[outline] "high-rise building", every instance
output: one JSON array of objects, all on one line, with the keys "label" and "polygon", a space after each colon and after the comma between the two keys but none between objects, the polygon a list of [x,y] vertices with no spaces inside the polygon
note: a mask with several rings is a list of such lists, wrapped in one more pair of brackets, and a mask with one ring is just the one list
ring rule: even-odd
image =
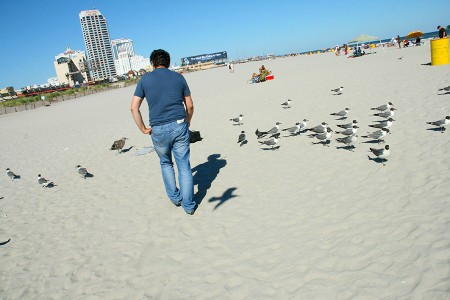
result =
[{"label": "high-rise building", "polygon": [[116,71],[114,63],[114,59],[111,47],[111,42],[106,20],[99,10],[87,10],[85,11],[81,11],[79,15],[82,31],[87,53],[87,58],[88,68],[94,80],[107,79],[116,75]]},{"label": "high-rise building", "polygon": [[130,71],[137,71],[141,69],[148,69],[150,66],[150,62],[149,58],[145,58],[142,56],[135,54],[133,46],[133,41],[130,39],[125,39],[116,39],[111,41],[114,58],[114,62],[116,67],[117,74],[126,74]]},{"label": "high-rise building", "polygon": [[74,85],[78,82],[80,84],[87,81],[91,81],[90,75],[86,67],[87,64],[85,54],[83,51],[72,50],[69,46],[64,52],[56,56],[55,55],[54,65],[57,77],[57,81],[61,84],[65,84]]}]

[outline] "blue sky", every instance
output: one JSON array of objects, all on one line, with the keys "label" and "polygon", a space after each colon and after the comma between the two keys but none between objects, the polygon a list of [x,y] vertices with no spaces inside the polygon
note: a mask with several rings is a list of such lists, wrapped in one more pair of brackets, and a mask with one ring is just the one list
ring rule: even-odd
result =
[{"label": "blue sky", "polygon": [[3,0],[0,22],[2,41],[0,49],[0,88],[12,85],[16,89],[29,85],[46,83],[47,79],[56,76],[53,64],[54,56],[64,51],[69,44],[73,50],[85,50],[78,14],[82,10],[99,9],[107,20],[111,38],[132,38],[136,54],[148,57],[153,49],[163,48],[171,54],[172,63],[179,65],[182,57],[227,50],[229,58],[240,58],[270,53],[281,54],[326,48],[345,43],[362,33],[387,38],[398,35],[403,36],[414,30],[426,32],[435,31],[438,24],[446,27],[449,23],[450,0],[431,0],[427,1],[407,0],[342,1],[264,0],[255,1],[237,0],[233,1],[143,0],[120,1],[116,0],[80,0],[76,1],[58,0]]}]

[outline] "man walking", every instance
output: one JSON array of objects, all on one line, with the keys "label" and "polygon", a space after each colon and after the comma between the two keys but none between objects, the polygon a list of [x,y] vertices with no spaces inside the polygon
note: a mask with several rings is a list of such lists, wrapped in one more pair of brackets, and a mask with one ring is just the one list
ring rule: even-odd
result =
[{"label": "man walking", "polygon": [[[168,69],[170,65],[170,54],[164,50],[160,49],[151,53],[150,60],[154,70],[144,75],[137,85],[131,104],[131,113],[136,124],[143,134],[151,134],[152,142],[159,157],[163,180],[168,198],[177,206],[182,206],[186,213],[191,215],[195,212],[196,204],[193,198],[193,178],[190,163],[190,153],[189,126],[193,115],[194,109],[190,91],[185,78],[181,75]],[[150,128],[145,126],[140,110],[141,103],[145,97],[149,107]],[[176,184],[172,155],[175,159],[178,172],[179,189]]]}]

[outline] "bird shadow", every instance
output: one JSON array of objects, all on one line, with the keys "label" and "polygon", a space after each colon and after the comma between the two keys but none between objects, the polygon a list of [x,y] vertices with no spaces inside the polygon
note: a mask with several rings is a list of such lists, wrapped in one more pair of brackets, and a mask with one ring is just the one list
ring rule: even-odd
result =
[{"label": "bird shadow", "polygon": [[283,107],[283,109],[288,109],[292,107],[290,107]]},{"label": "bird shadow", "polygon": [[5,197],[0,197],[0,201],[1,200]]},{"label": "bird shadow", "polygon": [[261,148],[259,149],[266,151],[270,150],[274,151],[279,149],[281,146],[274,146],[276,147],[272,147],[268,148],[270,147]]},{"label": "bird shadow", "polygon": [[234,123],[233,126],[240,126],[244,124],[245,123],[239,123],[241,124],[237,123]]},{"label": "bird shadow", "polygon": [[336,146],[336,149],[339,149],[346,150],[354,152],[355,148],[356,149],[355,147],[350,145],[351,146]]},{"label": "bird shadow", "polygon": [[341,117],[339,118],[335,119],[337,120],[345,120],[348,118],[346,117]]},{"label": "bird shadow", "polygon": [[420,64],[423,66],[431,66],[431,62],[427,63]]},{"label": "bird shadow", "polygon": [[10,239],[6,240],[8,241],[0,242],[0,246],[2,246],[10,242],[12,240]]},{"label": "bird shadow", "polygon": [[44,187],[48,188],[52,188],[58,186],[52,182],[49,183],[49,184]]},{"label": "bird shadow", "polygon": [[19,175],[15,175],[13,178],[13,180],[17,179],[21,179],[21,176]]},{"label": "bird shadow", "polygon": [[338,96],[343,94],[341,93],[337,93],[335,94],[331,94],[334,96]]},{"label": "bird shadow", "polygon": [[88,173],[83,177],[86,178],[92,178],[95,176],[93,174],[89,173]]},{"label": "bird shadow", "polygon": [[317,144],[321,144],[323,146],[330,146],[328,145],[332,142],[328,140],[329,141],[324,142],[322,141],[316,142],[312,142],[312,144],[317,145]]},{"label": "bird shadow", "polygon": [[193,177],[193,181],[194,185],[197,185],[198,190],[194,197],[195,202],[199,205],[203,200],[207,193],[208,189],[210,189],[213,181],[216,179],[221,169],[227,165],[227,161],[225,159],[221,159],[221,154],[212,154],[208,156],[207,161],[198,165],[192,169]]},{"label": "bird shadow", "polygon": [[369,141],[365,141],[361,143],[372,144],[378,144],[386,142],[383,140],[367,140]]},{"label": "bird shadow", "polygon": [[242,147],[244,145],[248,144],[248,142],[249,141],[245,140],[240,143],[240,147]]},{"label": "bird shadow", "polygon": [[123,149],[119,152],[121,153],[125,153],[131,150],[134,146],[130,146],[129,148]]},{"label": "bird shadow", "polygon": [[439,94],[437,95],[446,95],[450,94],[450,90],[449,92],[447,92]]},{"label": "bird shadow", "polygon": [[238,197],[237,195],[233,195],[233,193],[237,188],[235,187],[233,187],[228,189],[219,197],[213,197],[208,200],[209,203],[217,202],[213,210],[215,210],[229,200],[233,198]]},{"label": "bird shadow", "polygon": [[367,156],[369,160],[369,161],[373,161],[377,163],[381,163],[381,164],[385,165],[386,161],[387,160],[377,157],[373,158],[368,155]]},{"label": "bird shadow", "polygon": [[433,127],[431,128],[427,128],[426,130],[438,132],[442,132],[442,134],[445,130],[445,127],[442,131],[441,128],[437,127]]}]

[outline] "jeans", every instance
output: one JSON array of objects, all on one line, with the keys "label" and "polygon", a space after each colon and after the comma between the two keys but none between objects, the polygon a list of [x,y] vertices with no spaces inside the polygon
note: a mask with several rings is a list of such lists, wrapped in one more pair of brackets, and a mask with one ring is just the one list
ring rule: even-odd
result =
[{"label": "jeans", "polygon": [[[162,125],[153,126],[151,136],[154,147],[160,159],[161,170],[166,192],[170,200],[177,206],[181,204],[186,213],[190,213],[195,210],[196,204],[193,198],[193,178],[190,163],[190,143],[188,126],[186,121],[177,121]],[[177,188],[173,163],[172,154],[174,156],[178,172],[178,180],[180,188]]]}]

